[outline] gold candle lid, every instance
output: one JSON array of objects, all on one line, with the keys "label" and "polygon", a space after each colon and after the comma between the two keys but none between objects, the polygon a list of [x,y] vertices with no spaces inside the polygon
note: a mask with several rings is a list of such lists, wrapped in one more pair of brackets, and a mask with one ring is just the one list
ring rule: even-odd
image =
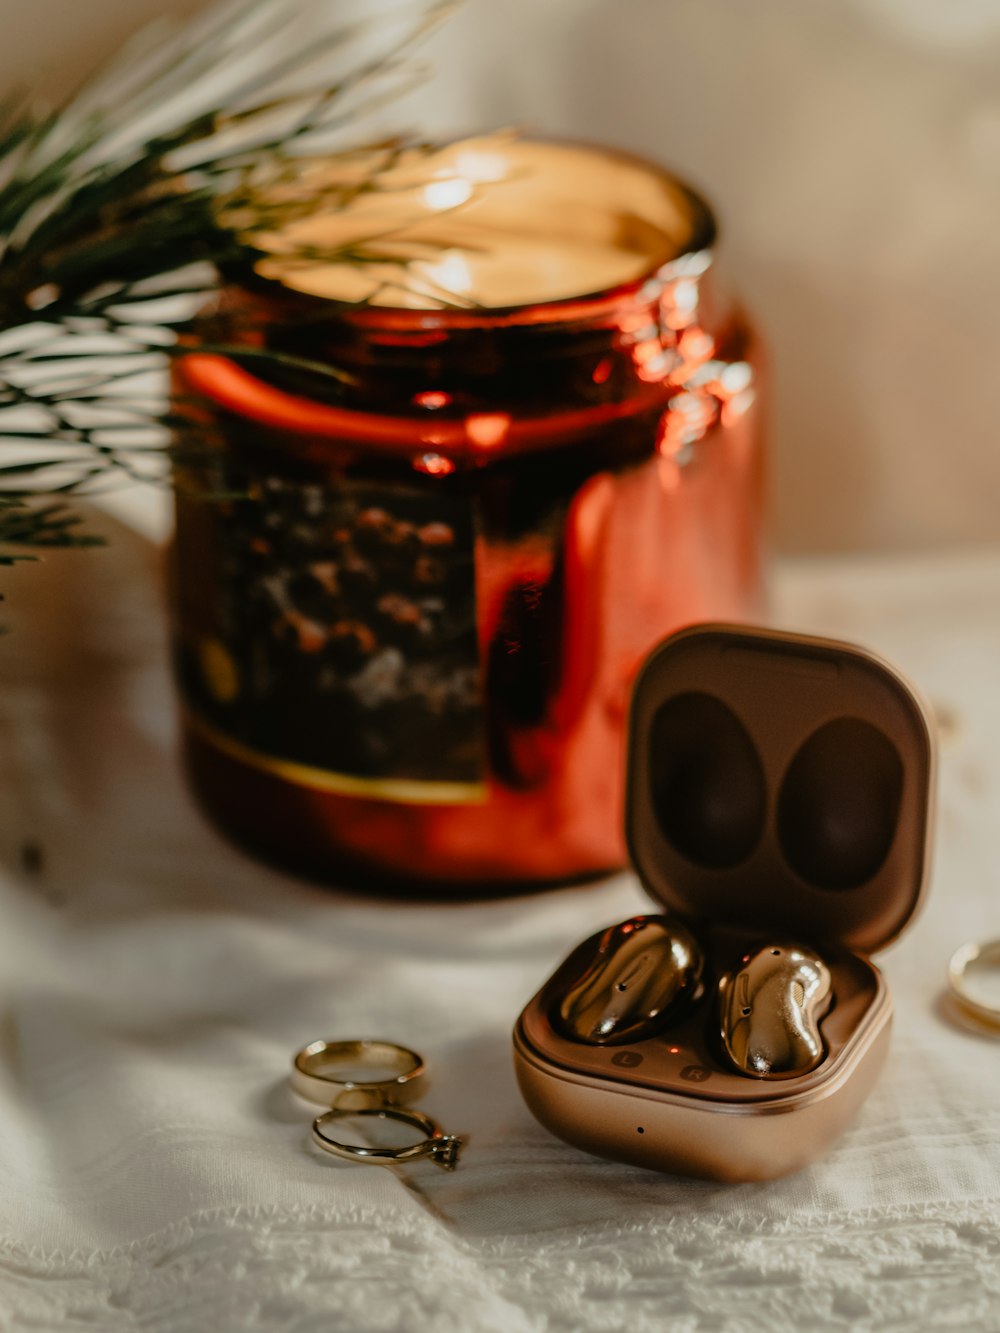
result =
[{"label": "gold candle lid", "polygon": [[[275,229],[242,237],[264,255],[254,266],[258,275],[301,293],[338,302],[359,302],[408,309],[438,309],[455,305],[494,309],[544,304],[604,292],[641,281],[673,258],[711,243],[713,226],[707,209],[689,190],[662,169],[634,158],[587,146],[526,139],[507,134],[464,139],[432,152],[383,150],[304,161],[291,167],[283,181],[266,183],[266,197],[274,205]],[[239,210],[231,210],[225,221],[239,229]]]}]

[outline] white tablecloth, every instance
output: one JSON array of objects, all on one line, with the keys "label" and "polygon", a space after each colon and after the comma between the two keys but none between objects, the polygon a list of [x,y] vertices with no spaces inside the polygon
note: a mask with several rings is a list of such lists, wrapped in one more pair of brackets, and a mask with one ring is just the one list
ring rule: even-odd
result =
[{"label": "white tablecloth", "polygon": [[[522,1106],[510,1066],[510,1027],[522,1004],[568,948],[596,927],[644,908],[642,890],[629,874],[592,887],[506,901],[427,905],[352,897],[287,879],[227,846],[195,809],[178,770],[155,547],[123,528],[108,547],[2,572],[8,636],[0,642],[0,1327],[15,1329],[417,1331],[871,1329],[1000,1328],[1000,1044],[955,1029],[938,1012],[944,967],[953,948],[968,938],[1000,934],[1000,690],[1000,556],[797,563],[778,571],[775,620],[870,643],[905,667],[957,723],[943,756],[937,866],[928,908],[883,961],[899,1006],[888,1071],[847,1136],[825,1160],[782,1182],[734,1187],[677,1179],[594,1159],[551,1138]],[[290,1053],[313,1036],[385,1035],[425,1052],[434,1073],[425,1108],[469,1141],[454,1175],[425,1164],[400,1172],[353,1166],[318,1154],[307,1143],[308,1112],[285,1088]]]}]

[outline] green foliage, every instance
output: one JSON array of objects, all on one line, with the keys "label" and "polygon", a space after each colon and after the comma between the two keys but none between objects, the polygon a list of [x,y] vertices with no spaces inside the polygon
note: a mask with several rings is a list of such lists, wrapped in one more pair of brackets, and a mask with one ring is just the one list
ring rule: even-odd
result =
[{"label": "green foliage", "polygon": [[[90,544],[64,500],[38,503],[37,496],[86,494],[115,476],[146,477],[160,473],[169,441],[184,441],[185,425],[165,408],[156,380],[200,302],[217,282],[217,266],[250,260],[255,233],[281,226],[283,206],[269,187],[298,177],[305,156],[412,83],[411,49],[452,5],[435,3],[393,18],[389,49],[377,50],[379,33],[363,22],[324,32],[309,22],[311,10],[329,11],[327,0],[235,0],[168,36],[161,25],[139,35],[59,108],[41,113],[16,96],[0,106],[0,551],[12,547]],[[379,171],[393,164],[401,146],[394,142],[348,148],[373,164],[371,177],[324,192],[323,207],[334,209],[366,189],[379,189]],[[385,255],[354,240],[350,250],[325,257],[357,263],[385,261]],[[0,554],[1,564],[24,556]]]},{"label": "green foliage", "polygon": [[8,548],[39,547],[44,548],[94,546],[102,544],[99,537],[78,531],[81,519],[62,503],[50,502],[31,507],[16,501],[2,500],[0,504],[0,565],[8,566],[20,561],[37,558],[22,550],[12,551]]}]

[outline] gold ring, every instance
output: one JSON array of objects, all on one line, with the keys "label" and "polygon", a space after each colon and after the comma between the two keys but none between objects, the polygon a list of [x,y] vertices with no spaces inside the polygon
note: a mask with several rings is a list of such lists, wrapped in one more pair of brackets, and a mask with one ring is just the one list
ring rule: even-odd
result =
[{"label": "gold ring", "polygon": [[[392,1042],[380,1040],[329,1041],[321,1039],[308,1044],[294,1056],[290,1079],[293,1089],[306,1100],[332,1109],[359,1111],[407,1102],[414,1096],[425,1073],[425,1063],[416,1052]],[[365,1076],[370,1069],[372,1077]]]},{"label": "gold ring", "polygon": [[949,986],[954,1000],[964,1015],[973,1019],[981,1026],[1000,1032],[1000,986],[996,1003],[991,1003],[969,987],[970,976],[978,970],[994,969],[1000,977],[1000,940],[994,940],[981,944],[971,943],[961,946],[952,957],[948,971]]},{"label": "gold ring", "polygon": [[[316,1118],[312,1127],[312,1139],[324,1151],[348,1160],[385,1165],[394,1165],[427,1157],[444,1169],[451,1170],[455,1168],[463,1142],[458,1136],[445,1134],[433,1119],[416,1110],[390,1106],[361,1108],[356,1110],[333,1109]],[[391,1147],[381,1148],[343,1143],[324,1134],[322,1128],[348,1116],[377,1117],[380,1121],[393,1120],[419,1129],[426,1137],[417,1143],[397,1148]]]}]

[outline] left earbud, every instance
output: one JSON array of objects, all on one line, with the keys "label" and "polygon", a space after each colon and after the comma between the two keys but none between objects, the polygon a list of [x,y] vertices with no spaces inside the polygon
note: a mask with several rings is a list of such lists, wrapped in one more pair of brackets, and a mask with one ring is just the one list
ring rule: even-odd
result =
[{"label": "left earbud", "polygon": [[697,941],[681,922],[663,915],[637,916],[595,935],[577,950],[579,972],[570,978],[557,1008],[557,1024],[571,1039],[592,1044],[618,1044],[645,1039],[661,1029],[680,1011],[702,995],[703,954]]}]

